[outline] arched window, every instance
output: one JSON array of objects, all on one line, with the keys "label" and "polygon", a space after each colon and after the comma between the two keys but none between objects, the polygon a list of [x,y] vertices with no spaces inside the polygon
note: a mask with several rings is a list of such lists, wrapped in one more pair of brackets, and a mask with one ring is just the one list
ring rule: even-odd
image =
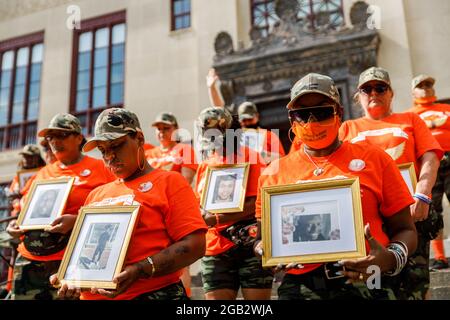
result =
[{"label": "arched window", "polygon": [[[300,23],[304,25],[306,30],[313,32],[317,30],[319,26],[326,25],[331,29],[335,29],[344,24],[343,1],[341,0],[297,0],[299,5],[297,17]],[[263,36],[267,36],[271,27],[279,21],[279,18],[276,13],[275,8],[275,0],[250,0],[251,5],[252,25],[253,26],[260,30]]]}]

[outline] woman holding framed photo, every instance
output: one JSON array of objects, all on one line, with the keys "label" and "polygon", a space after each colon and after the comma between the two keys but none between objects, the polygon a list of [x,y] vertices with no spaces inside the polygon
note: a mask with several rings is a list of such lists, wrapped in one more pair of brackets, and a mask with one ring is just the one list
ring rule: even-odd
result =
[{"label": "woman holding framed photo", "polygon": [[[79,298],[89,300],[113,299],[120,300],[128,299],[149,300],[179,300],[188,299],[186,292],[180,280],[181,270],[204,255],[206,226],[200,214],[200,210],[193,191],[187,181],[179,173],[152,168],[146,160],[144,154],[144,136],[137,117],[133,112],[120,108],[114,108],[103,111],[95,123],[95,136],[84,145],[85,152],[98,148],[106,165],[118,179],[113,182],[103,185],[91,192],[86,200],[85,205],[90,207],[101,206],[125,206],[140,205],[140,212],[135,229],[131,236],[123,271],[112,280],[118,285],[115,291],[92,287],[90,291],[84,291],[71,285],[63,284],[59,290],[58,295],[63,298]],[[55,274],[50,281],[57,286],[59,280]]]},{"label": "woman holding framed photo", "polygon": [[[196,191],[202,199],[202,209],[204,220],[209,227],[206,239],[206,253],[202,260],[201,270],[204,290],[208,300],[235,300],[239,289],[241,287],[244,299],[257,300],[270,299],[273,277],[270,271],[263,269],[260,261],[253,255],[252,246],[256,233],[252,236],[252,230],[256,231],[254,218],[258,179],[262,170],[265,166],[264,161],[258,153],[240,145],[241,138],[232,133],[233,119],[230,113],[224,108],[211,107],[203,110],[198,117],[197,125],[200,136],[199,146],[204,160],[199,165],[196,182]],[[234,129],[239,128],[238,122]]]},{"label": "woman holding framed photo", "polygon": [[406,299],[425,299],[429,286],[429,252],[430,240],[436,237],[443,224],[442,217],[433,210],[430,211],[432,189],[435,183],[440,160],[444,154],[440,145],[432,135],[425,123],[419,116],[411,112],[401,113],[393,113],[392,108],[392,102],[394,95],[388,71],[378,67],[372,67],[361,73],[355,98],[364,111],[364,117],[344,122],[340,129],[340,136],[343,140],[356,144],[373,144],[385,151],[398,165],[413,162],[415,167],[417,182],[414,197],[415,202],[410,206],[410,213],[415,223],[419,236],[418,247],[407,266],[400,276],[401,282],[399,293]]},{"label": "woman holding framed photo", "polygon": [[[75,182],[65,204],[64,214],[54,220],[51,226],[45,230],[22,231],[15,220],[10,223],[7,230],[11,236],[22,240],[18,247],[19,255],[17,259],[14,274],[13,299],[50,299],[55,291],[50,285],[48,280],[49,276],[57,271],[79,210],[88,194],[96,187],[113,180],[113,176],[101,161],[82,154],[81,149],[85,141],[79,120],[71,114],[57,114],[50,122],[49,126],[38,133],[39,137],[45,137],[57,161],[42,168],[34,177],[34,181],[68,177],[75,177]],[[32,185],[30,180],[23,189],[26,196]],[[31,272],[34,276],[27,276]]]},{"label": "woman holding framed photo", "polygon": [[[369,290],[365,282],[370,275],[368,267],[373,265],[378,266],[383,275],[398,274],[404,266],[408,255],[416,250],[417,234],[408,209],[413,200],[395,164],[390,157],[376,147],[354,145],[340,140],[338,134],[343,111],[338,91],[331,78],[323,75],[311,73],[298,81],[291,90],[291,100],[287,106],[293,132],[302,141],[302,148],[271,164],[260,177],[256,204],[256,216],[260,220],[262,211],[261,188],[266,187],[324,180],[332,182],[337,179],[348,178],[359,178],[362,201],[362,213],[366,237],[367,257],[323,264],[315,263],[300,265],[294,262],[285,265],[287,272],[278,291],[279,299],[396,299],[388,284],[392,281],[390,277],[383,276],[381,280],[382,288]],[[254,248],[256,254],[264,254],[262,242],[257,242]],[[330,237],[341,237],[330,232]],[[387,231],[382,230],[384,223]],[[301,212],[303,207],[295,210]]]}]

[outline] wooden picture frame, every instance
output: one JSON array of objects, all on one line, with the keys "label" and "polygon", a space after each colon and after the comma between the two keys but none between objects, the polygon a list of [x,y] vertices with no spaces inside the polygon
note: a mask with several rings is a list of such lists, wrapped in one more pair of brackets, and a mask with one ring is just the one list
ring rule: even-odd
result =
[{"label": "wooden picture frame", "polygon": [[69,195],[74,181],[74,177],[64,177],[66,178],[61,178],[41,180],[35,180],[32,184],[28,193],[27,193],[24,206],[19,215],[17,222],[21,230],[35,230],[44,229],[49,226],[55,219],[63,214],[66,204]]},{"label": "wooden picture frame", "polygon": [[58,271],[59,286],[63,284],[72,285],[81,288],[89,288],[94,287],[106,289],[116,289],[117,284],[112,281],[122,270],[125,261],[129,243],[137,221],[140,206],[132,205],[128,206],[113,206],[81,207],[63,258]]},{"label": "wooden picture frame", "polygon": [[242,212],[244,208],[245,197],[250,165],[247,162],[242,164],[231,164],[208,167],[205,176],[205,185],[202,192],[201,199],[201,205],[203,209],[213,213],[227,213]]},{"label": "wooden picture frame", "polygon": [[26,169],[17,171],[18,182],[19,186],[19,190],[22,190],[25,186],[28,180],[34,176],[39,172],[42,167],[38,167],[40,168],[30,169]]},{"label": "wooden picture frame", "polygon": [[401,164],[397,165],[404,180],[412,196],[413,195],[414,195],[416,189],[417,181],[417,180],[414,163],[412,162],[408,162],[410,163]]},{"label": "wooden picture frame", "polygon": [[262,189],[262,230],[263,250],[262,265],[267,267],[291,263],[319,263],[358,258],[366,256],[365,240],[360,191],[359,178],[309,182],[279,186],[266,187]]}]

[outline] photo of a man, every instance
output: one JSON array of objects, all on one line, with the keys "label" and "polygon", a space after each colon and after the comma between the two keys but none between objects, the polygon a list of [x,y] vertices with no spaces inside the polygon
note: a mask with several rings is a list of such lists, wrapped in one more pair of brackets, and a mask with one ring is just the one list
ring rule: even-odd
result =
[{"label": "photo of a man", "polygon": [[78,266],[83,269],[94,270],[105,269],[108,261],[111,248],[111,244],[114,240],[116,232],[117,232],[118,224],[112,223],[96,223],[91,225],[87,236],[78,262]]},{"label": "photo of a man", "polygon": [[[309,215],[295,216],[295,230],[293,236],[293,241],[296,242],[314,241],[335,240],[339,240],[339,230],[333,230],[333,234],[330,233],[331,225],[331,218],[330,214],[313,214]],[[333,235],[333,239],[329,239],[331,235]]]},{"label": "photo of a man", "polygon": [[234,193],[236,185],[237,174],[233,174],[229,175],[225,175],[219,176],[216,180],[215,186],[212,203],[228,203],[233,202],[234,198]]},{"label": "photo of a man", "polygon": [[40,194],[38,200],[37,200],[30,216],[30,219],[36,219],[47,218],[51,217],[54,205],[58,196],[59,190],[57,189],[49,189],[51,190],[46,190]]}]

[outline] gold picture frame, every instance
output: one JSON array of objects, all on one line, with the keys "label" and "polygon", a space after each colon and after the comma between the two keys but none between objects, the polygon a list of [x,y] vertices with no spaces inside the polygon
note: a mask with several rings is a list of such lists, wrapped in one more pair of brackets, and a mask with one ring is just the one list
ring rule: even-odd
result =
[{"label": "gold picture frame", "polygon": [[[205,184],[201,196],[201,205],[203,209],[213,213],[229,213],[242,212],[244,208],[246,188],[247,186],[249,171],[249,163],[244,163],[240,164],[227,164],[208,167],[205,176]],[[225,200],[220,196],[224,194],[228,196]]]},{"label": "gold picture frame", "polygon": [[415,169],[414,163],[412,162],[408,162],[410,163],[401,164],[397,165],[398,168],[412,196],[413,195],[414,195],[417,183],[417,179]]},{"label": "gold picture frame", "polygon": [[336,261],[346,259],[360,258],[366,256],[364,229],[362,213],[359,178],[345,179],[309,182],[279,186],[266,187],[262,189],[262,231],[263,249],[262,266],[267,267],[294,262],[299,263],[320,263]]},{"label": "gold picture frame", "polygon": [[38,167],[40,168],[30,169],[25,169],[17,171],[18,182],[19,186],[19,190],[22,190],[25,186],[27,181],[38,173],[38,171],[43,167]]},{"label": "gold picture frame", "polygon": [[66,178],[61,178],[41,180],[35,180],[32,184],[28,193],[27,193],[24,206],[19,215],[17,222],[21,230],[35,230],[44,229],[49,226],[56,218],[62,215],[65,209],[66,203],[74,182],[74,177],[64,177]]},{"label": "gold picture frame", "polygon": [[63,284],[72,285],[81,288],[90,288],[92,287],[115,290],[118,285],[111,280],[122,271],[131,237],[137,221],[140,205],[131,205],[129,206],[104,206],[90,207],[88,206],[80,208],[78,216],[57,274],[59,280],[58,287]]}]

